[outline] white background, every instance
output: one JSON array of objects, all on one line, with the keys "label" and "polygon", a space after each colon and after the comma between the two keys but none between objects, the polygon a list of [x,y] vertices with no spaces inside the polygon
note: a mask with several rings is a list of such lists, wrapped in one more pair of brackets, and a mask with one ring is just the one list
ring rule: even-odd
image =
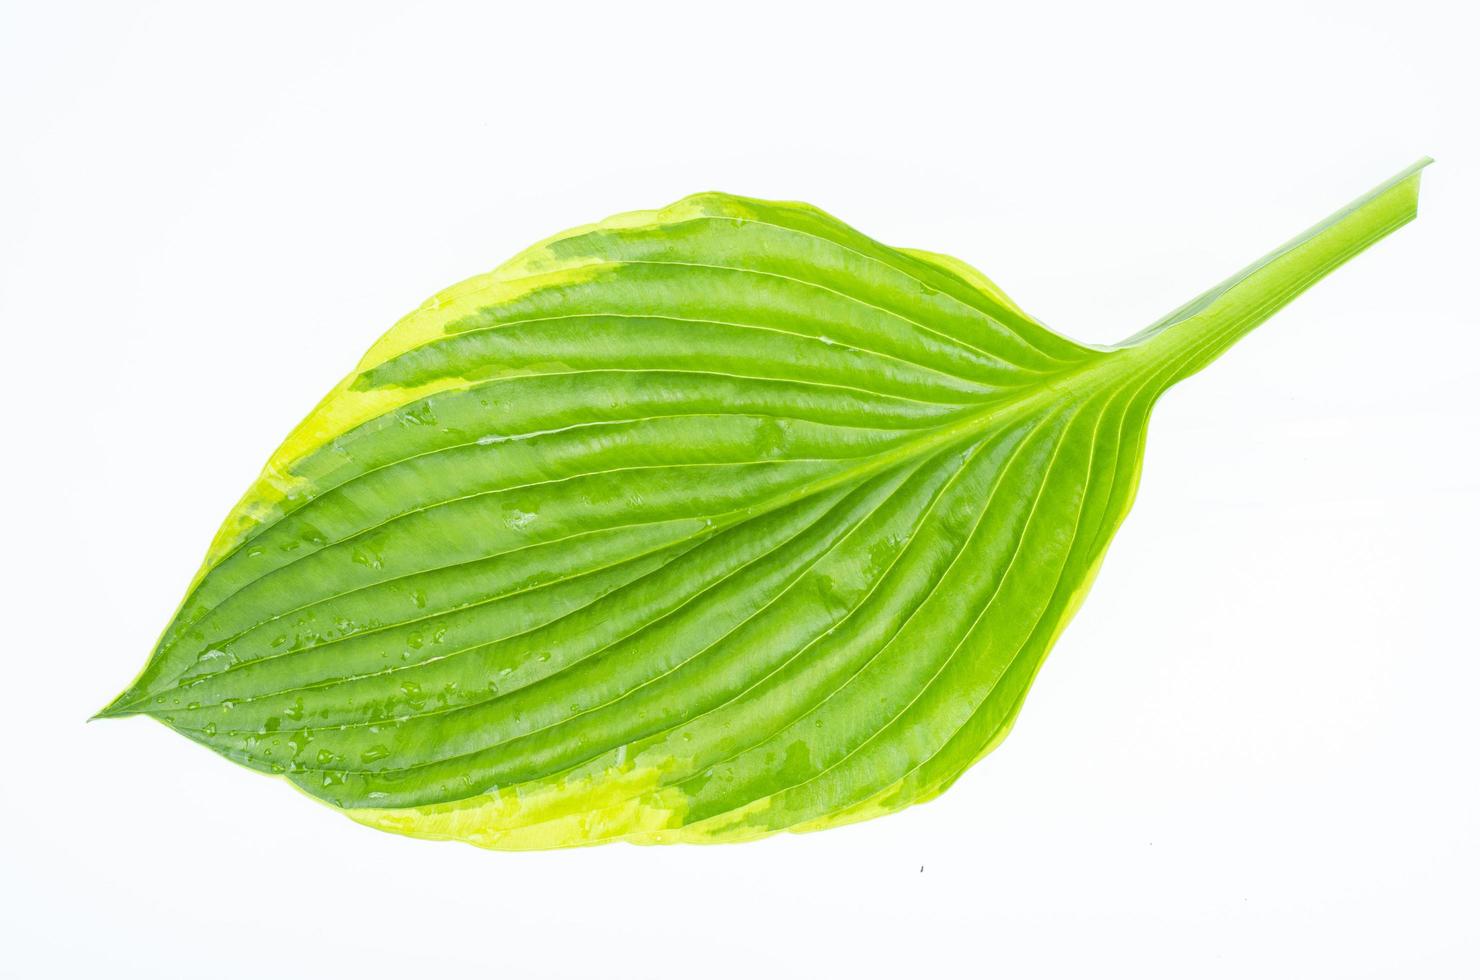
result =
[{"label": "white background", "polygon": [[[1474,977],[1480,974],[1479,644],[1476,639],[1477,461],[1477,26],[1464,3],[891,4],[878,8],[774,4],[86,4],[5,0],[0,18],[0,361],[3,365],[4,686],[0,701],[0,970],[17,977],[473,976],[478,977]],[[947,251],[980,266],[1039,318],[1085,341],[1117,341],[1425,154],[1421,218],[1338,272],[1161,404],[1152,427],[1142,491],[1087,604],[1050,659],[1011,739],[939,801],[868,825],[741,846],[505,854],[379,835],[141,719],[84,724],[138,670],[221,518],[276,443],[391,321],[432,292],[564,227],[706,189],[812,201],[886,242]]]}]

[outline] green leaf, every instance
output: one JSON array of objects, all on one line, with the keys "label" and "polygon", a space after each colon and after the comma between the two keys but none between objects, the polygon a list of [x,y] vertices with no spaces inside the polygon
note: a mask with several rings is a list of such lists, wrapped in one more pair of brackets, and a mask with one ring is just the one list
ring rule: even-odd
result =
[{"label": "green leaf", "polygon": [[366,825],[508,849],[606,842],[731,841],[864,819],[935,797],[1005,736],[1045,655],[1081,600],[1135,493],[1149,411],[1158,398],[1330,270],[1416,215],[1420,163],[1126,343],[1110,350],[1070,342],[1028,317],[978,271],[943,255],[885,247],[810,206],[707,193],[567,232],[435,297],[394,327],[291,435],[230,515],[141,675],[102,715],[147,714],[238,763],[283,777]]}]

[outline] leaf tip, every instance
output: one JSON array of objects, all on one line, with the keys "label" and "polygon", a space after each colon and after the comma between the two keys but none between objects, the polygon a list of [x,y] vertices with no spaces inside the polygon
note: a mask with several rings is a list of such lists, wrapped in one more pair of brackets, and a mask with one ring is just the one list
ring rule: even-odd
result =
[{"label": "leaf tip", "polygon": [[140,713],[132,696],[136,693],[130,688],[123,692],[87,719],[88,722],[99,720],[126,716]]}]

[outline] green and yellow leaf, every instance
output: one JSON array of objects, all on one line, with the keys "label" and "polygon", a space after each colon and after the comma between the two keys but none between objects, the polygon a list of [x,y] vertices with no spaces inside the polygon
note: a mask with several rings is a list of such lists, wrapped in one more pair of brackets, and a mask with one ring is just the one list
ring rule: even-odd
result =
[{"label": "green and yellow leaf", "polygon": [[433,298],[389,331],[284,442],[225,521],[187,595],[139,677],[102,714],[146,714],[246,767],[278,775],[364,824],[405,834],[512,849],[605,842],[735,841],[869,818],[935,797],[1006,735],[1046,654],[1080,602],[1135,493],[1149,413],[1157,399],[1333,268],[1415,216],[1421,163],[1116,349],[1075,344],[1028,317],[982,274],[954,258],[884,246],[810,206],[707,193],[567,232]]}]

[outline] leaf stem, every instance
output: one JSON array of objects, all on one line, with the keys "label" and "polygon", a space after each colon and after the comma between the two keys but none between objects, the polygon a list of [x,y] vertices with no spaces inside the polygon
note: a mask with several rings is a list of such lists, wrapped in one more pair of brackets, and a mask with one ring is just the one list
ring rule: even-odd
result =
[{"label": "leaf stem", "polygon": [[1160,367],[1177,364],[1167,377],[1167,387],[1201,370],[1241,338],[1331,271],[1416,216],[1420,173],[1433,160],[1425,157],[1268,255],[1169,314],[1117,347]]}]

